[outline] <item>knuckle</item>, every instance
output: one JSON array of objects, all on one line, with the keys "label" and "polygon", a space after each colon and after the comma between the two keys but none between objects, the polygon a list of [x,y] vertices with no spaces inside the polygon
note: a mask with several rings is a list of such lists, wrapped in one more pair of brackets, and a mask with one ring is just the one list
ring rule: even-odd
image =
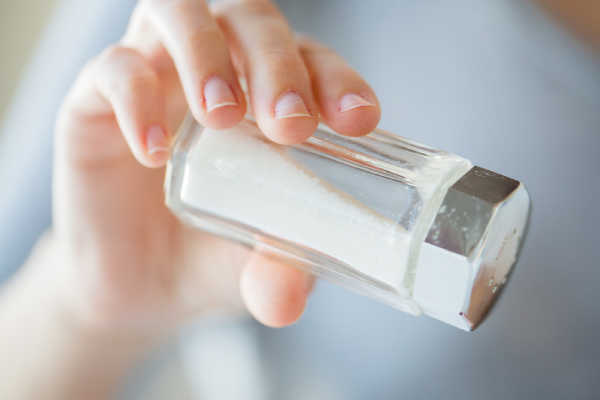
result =
[{"label": "knuckle", "polygon": [[271,66],[283,69],[298,66],[301,62],[298,53],[292,47],[272,46],[265,46],[258,50],[257,58],[261,60],[261,62]]},{"label": "knuckle", "polygon": [[96,62],[99,64],[112,63],[124,57],[128,56],[129,51],[124,47],[120,45],[115,44],[108,47],[101,52],[96,59]]},{"label": "knuckle", "polygon": [[157,76],[153,73],[147,70],[139,70],[133,72],[127,76],[117,81],[115,86],[123,91],[135,93],[149,88],[154,87],[158,84],[158,80]]},{"label": "knuckle", "polygon": [[158,74],[146,64],[139,54],[134,50],[118,45],[112,45],[104,50],[89,67],[89,73],[96,75],[95,80],[105,92],[116,95],[122,95],[130,93],[136,93],[145,88],[158,86],[160,82]]},{"label": "knuckle", "polygon": [[253,1],[248,1],[243,3],[243,11],[247,14],[251,16],[282,18],[282,15],[275,5],[269,1],[263,0],[255,0]]},{"label": "knuckle", "polygon": [[301,53],[305,56],[322,56],[330,58],[339,58],[339,55],[335,51],[328,47],[310,38],[304,36],[300,36],[297,40],[299,47]]},{"label": "knuckle", "polygon": [[104,88],[104,92],[110,97],[133,98],[139,93],[152,93],[158,84],[158,78],[152,73],[144,71],[133,71],[125,75],[114,76],[114,75],[106,77],[103,84],[101,84]]},{"label": "knuckle", "polygon": [[190,26],[209,24],[211,20],[205,9],[202,1],[196,0],[147,0],[144,7],[147,15],[152,19],[156,21],[163,20]]},{"label": "knuckle", "polygon": [[198,0],[148,0],[148,12],[154,22],[162,26],[163,30],[170,33],[166,36],[171,36],[177,41],[177,46],[181,46],[184,50],[193,50],[208,43],[218,45],[223,42],[222,38],[222,34],[215,20],[202,8],[206,7]]},{"label": "knuckle", "polygon": [[220,30],[214,24],[197,24],[192,31],[186,33],[182,39],[181,45],[186,49],[192,52],[200,47],[204,47],[207,43],[211,43],[215,46],[222,44],[222,38]]},{"label": "knuckle", "polygon": [[129,98],[140,92],[150,93],[158,84],[158,77],[150,71],[146,70],[135,70],[126,75],[114,78],[109,80],[108,89],[111,93]]},{"label": "knuckle", "polygon": [[143,0],[140,6],[145,8],[149,11],[160,12],[168,11],[172,12],[185,13],[190,11],[194,7],[198,5],[198,1],[190,0]]},{"label": "knuckle", "polygon": [[285,21],[285,18],[278,8],[268,0],[246,0],[244,1],[225,1],[213,3],[210,8],[212,12],[217,18],[228,19],[246,19],[255,21],[272,20],[278,20]]}]

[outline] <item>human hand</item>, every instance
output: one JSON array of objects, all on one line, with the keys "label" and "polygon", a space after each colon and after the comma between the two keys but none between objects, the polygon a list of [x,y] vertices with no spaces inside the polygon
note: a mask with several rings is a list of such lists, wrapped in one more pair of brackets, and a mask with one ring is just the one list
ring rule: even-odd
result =
[{"label": "human hand", "polygon": [[313,133],[320,118],[339,133],[355,136],[368,133],[378,124],[380,111],[376,96],[363,79],[332,51],[308,39],[294,37],[285,18],[268,0],[219,2],[210,8],[201,0],[140,0],[122,40],[103,52],[85,67],[63,104],[56,124],[53,229],[51,236],[58,296],[66,309],[90,326],[150,330],[174,326],[187,316],[215,308],[240,309],[239,288],[248,310],[261,322],[275,327],[293,323],[301,314],[313,279],[306,273],[232,243],[184,226],[165,208],[162,185],[172,135],[188,109],[201,124],[217,129],[235,126],[246,114],[246,101],[238,79],[243,78],[248,83],[248,96],[255,118],[266,137],[283,144],[300,143]]}]

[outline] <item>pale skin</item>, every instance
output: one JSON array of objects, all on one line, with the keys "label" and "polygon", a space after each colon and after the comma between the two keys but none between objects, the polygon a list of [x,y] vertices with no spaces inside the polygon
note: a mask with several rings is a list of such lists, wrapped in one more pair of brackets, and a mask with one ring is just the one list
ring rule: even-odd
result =
[{"label": "pale skin", "polygon": [[366,134],[376,126],[381,112],[371,87],[334,52],[310,40],[296,37],[277,8],[267,0],[221,2],[211,8],[202,0],[146,0],[138,3],[123,39],[90,61],[80,74],[61,107],[56,124],[54,154],[53,227],[37,245],[25,267],[0,291],[0,359],[12,361],[0,384],[0,398],[35,398],[54,399],[111,397],[124,375],[142,356],[184,322],[207,312],[241,313],[245,308],[260,322],[277,328],[291,324],[301,316],[314,279],[293,266],[182,225],[165,206],[162,185],[172,137],[187,110],[203,125],[218,129],[235,126],[247,112],[247,104],[238,79],[247,81],[249,102],[260,127],[268,138],[282,144],[300,143],[312,134],[320,119],[342,134],[354,136]]},{"label": "pale skin", "polygon": [[[371,87],[334,52],[308,39],[295,37],[283,15],[267,0],[223,1],[210,8],[201,0],[140,0],[123,39],[89,62],[77,79],[59,111],[55,134],[53,200],[53,228],[39,242],[25,266],[0,292],[0,357],[6,364],[0,380],[0,399],[91,399],[110,398],[129,369],[184,322],[208,312],[250,313],[260,322],[277,328],[291,324],[301,316],[314,278],[287,263],[184,226],[165,208],[161,184],[173,134],[188,108],[201,124],[218,129],[236,126],[248,109],[238,78],[247,81],[249,102],[260,127],[268,138],[282,144],[300,143],[313,133],[319,119],[343,135],[365,135],[377,125],[380,115],[379,103]],[[589,16],[596,2],[541,1],[559,14],[580,16],[565,19],[586,32],[595,32]]]}]

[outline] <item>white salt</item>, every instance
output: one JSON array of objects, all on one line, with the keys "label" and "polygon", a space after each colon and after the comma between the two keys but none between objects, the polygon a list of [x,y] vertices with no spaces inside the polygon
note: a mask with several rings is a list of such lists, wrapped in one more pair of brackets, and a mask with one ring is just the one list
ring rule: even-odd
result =
[{"label": "white salt", "polygon": [[247,124],[242,131],[238,128],[222,131],[204,130],[190,150],[185,168],[181,195],[184,202],[197,208],[253,227],[263,232],[312,249],[334,258],[355,270],[383,283],[399,288],[405,275],[410,236],[395,222],[382,216],[347,194],[335,188],[301,165],[288,154],[286,148],[266,141],[259,132],[249,132]]}]

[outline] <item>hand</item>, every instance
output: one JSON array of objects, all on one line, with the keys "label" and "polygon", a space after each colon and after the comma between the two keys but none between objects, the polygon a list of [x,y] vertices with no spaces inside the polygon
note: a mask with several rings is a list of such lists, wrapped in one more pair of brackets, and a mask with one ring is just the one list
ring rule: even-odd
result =
[{"label": "hand", "polygon": [[377,98],[365,81],[332,51],[310,40],[295,38],[284,17],[268,0],[219,2],[211,10],[202,0],[140,0],[123,40],[103,52],[85,67],[61,108],[56,130],[54,192],[54,226],[51,238],[60,297],[65,307],[87,324],[112,329],[123,327],[147,330],[176,325],[184,317],[215,308],[240,309],[239,285],[248,310],[261,322],[275,327],[293,323],[301,314],[312,283],[312,277],[279,261],[250,253],[242,247],[182,225],[165,207],[162,184],[172,136],[188,108],[201,124],[217,129],[236,125],[246,113],[246,101],[238,79],[247,81],[249,101],[260,128],[270,139],[283,144],[300,143],[313,133],[320,117],[336,131],[350,136],[366,134],[376,126],[380,113]]}]

